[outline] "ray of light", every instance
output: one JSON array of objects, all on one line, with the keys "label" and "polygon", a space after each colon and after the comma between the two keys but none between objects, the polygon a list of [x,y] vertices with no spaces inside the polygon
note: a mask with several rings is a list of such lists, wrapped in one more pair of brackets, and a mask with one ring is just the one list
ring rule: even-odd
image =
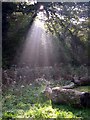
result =
[{"label": "ray of light", "polygon": [[53,53],[52,51],[53,47],[52,42],[52,36],[50,34],[46,33],[45,27],[44,25],[46,17],[44,13],[45,12],[39,12],[37,15],[37,16],[30,29],[28,32],[25,42],[24,46],[23,51],[21,54],[20,60],[18,61],[20,61],[19,64],[34,65],[35,67],[35,65],[37,66],[42,65],[40,66],[45,66],[49,65],[50,61],[50,55],[51,57]]}]

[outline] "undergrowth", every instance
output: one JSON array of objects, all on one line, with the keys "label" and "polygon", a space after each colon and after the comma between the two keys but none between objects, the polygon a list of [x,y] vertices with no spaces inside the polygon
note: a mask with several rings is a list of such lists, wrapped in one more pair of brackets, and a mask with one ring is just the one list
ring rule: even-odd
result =
[{"label": "undergrowth", "polygon": [[47,118],[56,118],[54,119],[59,120],[61,118],[73,118],[82,119],[89,118],[90,110],[85,108],[80,109],[76,108],[71,107],[73,106],[65,105],[53,105],[51,101],[46,98],[43,92],[46,86],[45,84],[38,84],[32,83],[34,84],[24,85],[17,85],[11,86],[6,90],[8,91],[3,92],[2,102],[3,104],[3,114],[2,118],[3,120],[15,118],[34,118],[40,120]]}]

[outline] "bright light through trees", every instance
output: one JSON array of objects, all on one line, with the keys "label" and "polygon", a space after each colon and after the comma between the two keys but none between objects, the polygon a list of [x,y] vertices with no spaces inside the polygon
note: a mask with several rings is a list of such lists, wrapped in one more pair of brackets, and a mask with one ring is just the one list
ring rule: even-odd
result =
[{"label": "bright light through trees", "polygon": [[43,10],[44,8],[44,6],[42,4],[40,7],[40,10]]},{"label": "bright light through trees", "polygon": [[38,66],[40,64],[44,66],[44,65],[48,65],[50,61],[49,60],[50,54],[51,56],[53,55],[52,44],[52,36],[48,33],[46,33],[45,24],[44,26],[45,22],[45,19],[47,19],[44,12],[39,12],[32,25],[28,32],[25,42],[24,49],[23,47],[23,52],[21,53],[20,62],[18,63],[23,64],[31,65],[36,65]]}]

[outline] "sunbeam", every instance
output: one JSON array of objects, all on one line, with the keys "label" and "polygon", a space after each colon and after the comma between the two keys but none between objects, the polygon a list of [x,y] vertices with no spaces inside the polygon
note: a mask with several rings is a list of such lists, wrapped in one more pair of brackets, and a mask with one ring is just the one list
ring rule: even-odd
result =
[{"label": "sunbeam", "polygon": [[23,64],[31,66],[31,65],[38,66],[45,66],[49,65],[50,57],[50,55],[51,57],[53,53],[52,51],[53,47],[52,42],[52,36],[48,33],[46,33],[45,26],[44,26],[46,18],[47,19],[45,15],[45,11],[41,12],[41,11],[37,13],[37,16],[34,21],[31,27],[28,32],[25,42],[24,46],[23,51],[21,54],[20,60],[18,61],[20,61],[19,64]]}]

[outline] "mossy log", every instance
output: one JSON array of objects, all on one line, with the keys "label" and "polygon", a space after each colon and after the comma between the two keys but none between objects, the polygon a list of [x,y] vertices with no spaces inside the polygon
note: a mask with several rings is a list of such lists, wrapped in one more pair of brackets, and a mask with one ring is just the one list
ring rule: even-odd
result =
[{"label": "mossy log", "polygon": [[52,103],[59,104],[65,104],[72,105],[78,107],[90,107],[90,93],[88,92],[81,92],[76,90],[70,89],[63,89],[60,87],[54,87],[56,88],[52,88],[52,92],[50,91],[51,92],[47,91],[46,94],[46,95],[50,100],[51,98]]}]

